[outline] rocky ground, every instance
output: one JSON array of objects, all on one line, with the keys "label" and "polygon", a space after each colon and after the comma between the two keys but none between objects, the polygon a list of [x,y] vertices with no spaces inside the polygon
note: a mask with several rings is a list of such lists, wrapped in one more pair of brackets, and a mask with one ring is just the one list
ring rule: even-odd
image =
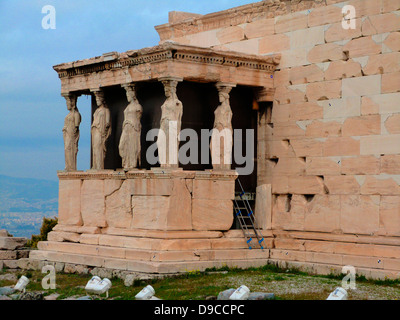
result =
[{"label": "rocky ground", "polygon": [[[109,297],[89,295],[85,290],[85,286],[92,276],[91,274],[82,275],[78,274],[57,274],[56,280],[57,286],[55,290],[43,290],[41,281],[45,275],[37,271],[6,270],[0,271],[0,300],[91,300],[98,299],[121,300],[134,300],[136,294],[147,285],[151,284],[155,290],[157,298],[165,300],[225,300],[235,289],[242,285],[246,285],[251,291],[250,299],[257,300],[268,300],[272,299],[285,300],[326,300],[330,293],[342,284],[340,277],[323,277],[294,272],[290,270],[276,272],[264,269],[257,269],[253,270],[235,270],[188,274],[184,276],[142,280],[128,278],[124,280],[112,278],[112,286],[109,292]],[[356,290],[348,290],[348,300],[395,300],[400,299],[400,281],[368,281],[364,279],[356,280]],[[26,275],[30,280],[25,293],[18,292],[12,289],[22,275]]]}]

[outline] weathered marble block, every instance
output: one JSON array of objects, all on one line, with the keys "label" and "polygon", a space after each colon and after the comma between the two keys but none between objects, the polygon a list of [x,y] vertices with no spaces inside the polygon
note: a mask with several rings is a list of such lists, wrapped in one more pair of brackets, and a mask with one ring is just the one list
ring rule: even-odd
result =
[{"label": "weathered marble block", "polygon": [[237,174],[233,171],[210,171],[200,172],[177,170],[136,170],[127,172],[106,170],[82,172],[60,172],[60,225],[69,226],[80,226],[94,228],[113,228],[123,230],[135,230],[133,229],[171,231],[212,230],[224,231],[229,230],[233,222],[233,199]]}]

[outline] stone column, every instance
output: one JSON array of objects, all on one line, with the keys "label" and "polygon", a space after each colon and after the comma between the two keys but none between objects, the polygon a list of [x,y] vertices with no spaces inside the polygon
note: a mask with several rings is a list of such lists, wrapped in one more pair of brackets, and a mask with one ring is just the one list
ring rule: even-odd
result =
[{"label": "stone column", "polygon": [[141,120],[143,109],[136,97],[135,86],[132,82],[128,84],[123,84],[122,87],[125,88],[128,104],[124,111],[124,116],[123,127],[119,145],[119,153],[122,159],[122,167],[126,170],[137,168],[141,161]]},{"label": "stone column", "polygon": [[79,128],[81,121],[81,116],[78,110],[76,105],[77,101],[77,95],[72,93],[61,94],[66,100],[67,106],[69,113],[65,118],[63,130],[64,145],[65,155],[65,171],[77,171],[77,159],[79,136],[80,138]]},{"label": "stone column", "polygon": [[230,107],[229,94],[233,87],[237,87],[235,84],[221,83],[216,83],[217,90],[218,88],[220,105],[216,109],[214,113],[215,117],[210,146],[212,162],[214,170],[230,170],[232,162],[233,135],[232,122],[232,111]]},{"label": "stone column", "polygon": [[100,170],[104,169],[104,163],[106,152],[106,143],[108,139],[111,134],[111,116],[110,111],[107,106],[105,100],[104,96],[104,92],[99,89],[91,90],[95,96],[97,107],[98,107],[94,113],[93,120],[91,128],[92,146],[92,151],[93,155],[92,160],[92,169],[96,170]]},{"label": "stone column", "polygon": [[161,113],[160,130],[157,142],[160,163],[162,168],[178,168],[179,166],[178,158],[179,152],[179,137],[181,129],[181,123],[183,112],[183,107],[182,103],[178,98],[176,92],[178,82],[183,81],[183,79],[174,77],[167,77],[159,79],[164,85],[166,99],[164,103],[161,107],[162,115]]}]

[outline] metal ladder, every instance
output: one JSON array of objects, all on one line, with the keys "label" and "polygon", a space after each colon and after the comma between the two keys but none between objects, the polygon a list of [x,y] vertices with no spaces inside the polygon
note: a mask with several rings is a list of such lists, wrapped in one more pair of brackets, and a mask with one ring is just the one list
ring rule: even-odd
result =
[{"label": "metal ladder", "polygon": [[234,206],[235,214],[238,219],[241,228],[244,234],[246,242],[250,250],[254,248],[260,248],[262,251],[264,248],[264,239],[260,233],[254,214],[249,202],[245,196],[245,192],[239,179],[237,179],[240,187],[239,198],[235,197],[234,202]]}]

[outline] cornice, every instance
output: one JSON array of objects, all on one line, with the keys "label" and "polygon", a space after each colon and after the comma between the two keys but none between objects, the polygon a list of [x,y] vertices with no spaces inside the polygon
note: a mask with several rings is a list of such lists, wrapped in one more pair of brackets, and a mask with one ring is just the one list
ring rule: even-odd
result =
[{"label": "cornice", "polygon": [[59,78],[72,77],[82,75],[87,75],[108,70],[115,70],[123,68],[129,68],[144,64],[151,64],[166,61],[186,62],[198,64],[198,63],[231,67],[241,67],[251,69],[273,72],[280,61],[280,55],[263,56],[249,55],[228,51],[220,51],[208,48],[204,48],[177,44],[172,42],[168,42],[154,47],[128,51],[124,53],[114,53],[111,59],[109,53],[99,57],[67,63],[57,65],[52,68],[58,73]]}]

